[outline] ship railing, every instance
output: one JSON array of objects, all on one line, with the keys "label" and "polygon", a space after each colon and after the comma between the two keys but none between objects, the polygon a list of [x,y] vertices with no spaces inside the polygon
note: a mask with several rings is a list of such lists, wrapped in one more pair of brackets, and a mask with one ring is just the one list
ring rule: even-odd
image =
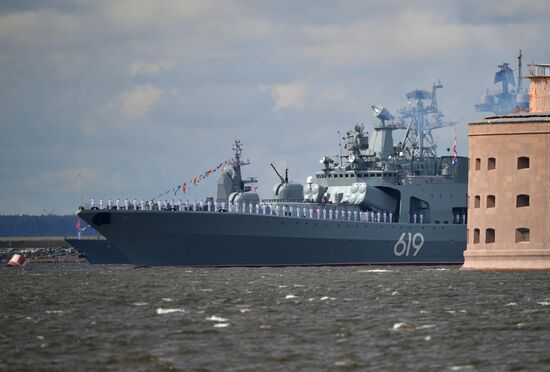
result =
[{"label": "ship railing", "polygon": [[114,205],[100,203],[96,205],[92,202],[80,208],[84,209],[101,210],[144,211],[160,211],[211,212],[222,212],[248,214],[265,215],[283,217],[295,217],[325,220],[335,220],[365,222],[392,222],[391,213],[369,213],[358,210],[356,206],[347,206],[343,205],[339,206],[330,206],[319,204],[303,203],[303,201],[288,205],[277,203],[254,203],[238,202],[234,203],[218,202],[175,202],[159,201],[155,203],[149,202],[125,202],[122,206],[119,202]]},{"label": "ship railing", "polygon": [[[212,212],[220,212],[261,215],[283,217],[293,217],[314,219],[380,223],[397,223],[399,218],[390,211],[361,211],[354,205],[336,205],[301,203],[292,203],[286,204],[262,202],[258,203],[237,202],[233,203],[204,201],[196,202],[174,202],[160,201],[156,203],[142,201],[141,203],[134,202],[123,205],[107,206],[101,204],[95,207],[93,202],[87,205],[87,209],[106,210],[158,211]],[[411,213],[409,223],[420,224],[428,223],[421,214]],[[466,220],[465,215],[455,215],[452,223],[465,224]]]}]

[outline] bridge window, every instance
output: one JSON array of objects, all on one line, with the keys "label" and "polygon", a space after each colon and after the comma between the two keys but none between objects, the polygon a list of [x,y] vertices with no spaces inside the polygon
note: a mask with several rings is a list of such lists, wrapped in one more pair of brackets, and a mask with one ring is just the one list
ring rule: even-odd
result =
[{"label": "bridge window", "polygon": [[489,228],[487,228],[485,234],[485,243],[494,243],[495,241],[495,229]]},{"label": "bridge window", "polygon": [[519,157],[517,160],[517,169],[525,169],[530,167],[530,161],[529,157]]},{"label": "bridge window", "polygon": [[487,208],[494,208],[495,206],[495,196],[493,195],[488,195],[487,198]]},{"label": "bridge window", "polygon": [[525,194],[518,194],[516,198],[516,207],[518,208],[522,207],[526,207],[530,205],[530,199],[529,195]]},{"label": "bridge window", "polygon": [[515,241],[516,243],[523,242],[529,242],[530,238],[529,229],[527,228],[517,228],[515,234]]},{"label": "bridge window", "polygon": [[480,196],[478,195],[476,195],[474,199],[474,208],[480,208]]},{"label": "bridge window", "polygon": [[476,171],[480,170],[481,166],[481,160],[480,158],[476,158],[475,161],[475,169]]},{"label": "bridge window", "polygon": [[488,170],[492,170],[496,169],[496,159],[492,157],[488,159]]},{"label": "bridge window", "polygon": [[480,240],[480,229],[476,228],[477,229],[474,229],[473,239],[473,243],[475,244],[479,244]]}]

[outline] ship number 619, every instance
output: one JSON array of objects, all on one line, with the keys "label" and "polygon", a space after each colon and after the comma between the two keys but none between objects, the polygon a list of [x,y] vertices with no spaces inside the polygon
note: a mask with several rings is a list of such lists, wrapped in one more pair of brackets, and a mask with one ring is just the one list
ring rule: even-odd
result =
[{"label": "ship number 619", "polygon": [[420,233],[415,233],[413,236],[411,232],[407,233],[403,233],[399,239],[396,243],[394,247],[394,254],[397,256],[403,256],[401,255],[410,256],[411,247],[412,245],[413,251],[412,256],[416,256],[422,247],[424,243],[424,236]]}]

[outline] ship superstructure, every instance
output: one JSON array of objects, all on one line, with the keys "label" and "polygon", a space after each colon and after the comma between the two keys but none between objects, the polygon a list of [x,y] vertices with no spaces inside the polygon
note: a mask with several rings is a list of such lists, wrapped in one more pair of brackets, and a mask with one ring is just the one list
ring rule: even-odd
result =
[{"label": "ship superstructure", "polygon": [[475,107],[478,112],[491,112],[497,115],[502,115],[521,112],[529,110],[529,94],[523,87],[522,64],[522,53],[520,49],[518,56],[518,78],[516,83],[513,71],[509,63],[503,63],[497,67],[500,69],[495,73],[493,84],[501,86],[495,90],[491,91],[487,89],[486,93],[481,96],[479,104],[476,104]]},{"label": "ship superstructure", "polygon": [[[429,223],[449,223],[452,216],[466,216],[466,197],[464,190],[467,179],[467,162],[462,159],[453,164],[453,156],[438,157],[432,134],[432,130],[449,126],[455,123],[444,120],[444,116],[438,108],[436,90],[443,86],[437,81],[431,92],[423,90],[413,90],[406,95],[409,102],[408,106],[399,110],[397,118],[381,106],[372,106],[373,113],[381,121],[374,129],[374,137],[369,145],[368,134],[362,125],[357,125],[344,136],[346,154],[335,161],[328,156],[323,156],[319,159],[324,168],[316,174],[317,183],[308,183],[305,187],[305,200],[309,202],[337,204],[356,205],[363,211],[384,212],[391,213],[395,222],[411,222],[415,215]],[[404,130],[405,134],[400,142],[394,145],[393,134],[395,130]],[[431,185],[446,185],[434,189]]]}]

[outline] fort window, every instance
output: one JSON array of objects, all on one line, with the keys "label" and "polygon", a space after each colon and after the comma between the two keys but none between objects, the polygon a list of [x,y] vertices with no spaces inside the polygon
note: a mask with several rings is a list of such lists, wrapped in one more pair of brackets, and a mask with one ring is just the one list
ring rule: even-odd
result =
[{"label": "fort window", "polygon": [[493,195],[488,195],[487,198],[487,208],[494,208],[495,206],[495,196]]},{"label": "fort window", "polygon": [[476,228],[477,229],[474,229],[473,239],[473,243],[475,244],[479,244],[480,240],[480,229]]},{"label": "fort window", "polygon": [[517,160],[517,169],[525,169],[530,167],[530,161],[529,157],[519,157]]},{"label": "fort window", "polygon": [[485,243],[494,243],[495,241],[495,229],[489,228],[485,230]]},{"label": "fort window", "polygon": [[496,167],[496,159],[491,157],[491,158],[488,159],[488,170],[494,170]]},{"label": "fort window", "polygon": [[478,195],[476,195],[474,199],[474,208],[480,208],[480,196]]},{"label": "fort window", "polygon": [[525,194],[518,194],[516,198],[516,207],[518,208],[522,207],[526,207],[530,205],[530,199],[529,195]]},{"label": "fort window", "polygon": [[475,161],[475,168],[476,172],[478,170],[480,170],[481,166],[481,160],[480,158],[476,158]]},{"label": "fort window", "polygon": [[527,228],[517,228],[515,234],[515,241],[516,243],[523,242],[529,242],[530,238],[529,233],[529,229]]}]

